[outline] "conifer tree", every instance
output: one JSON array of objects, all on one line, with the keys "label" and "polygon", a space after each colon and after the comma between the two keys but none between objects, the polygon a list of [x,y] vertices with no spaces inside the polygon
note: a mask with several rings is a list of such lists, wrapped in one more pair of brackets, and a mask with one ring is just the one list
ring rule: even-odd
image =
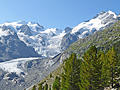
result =
[{"label": "conifer tree", "polygon": [[101,55],[99,59],[102,61],[101,75],[101,81],[100,79],[101,85],[102,88],[107,87],[110,85],[110,81],[109,83],[110,79],[110,72],[108,63],[107,58],[104,52],[101,51]]},{"label": "conifer tree", "polygon": [[80,88],[82,90],[87,90],[85,89],[90,90],[98,90],[102,88],[101,85],[101,75],[102,71],[101,70],[102,66],[102,62],[101,59],[99,59],[101,55],[100,54],[97,50],[98,49],[94,46],[91,46],[89,50],[84,54],[83,58],[83,62],[82,62],[80,70],[81,70],[80,75],[80,81],[81,79]]},{"label": "conifer tree", "polygon": [[48,90],[48,84],[46,83],[44,87],[44,90]]},{"label": "conifer tree", "polygon": [[114,84],[118,83],[120,83],[116,80],[119,76],[118,67],[119,69],[118,62],[119,62],[117,56],[116,52],[115,51],[114,47],[113,47],[107,52],[106,56],[107,54],[108,65],[109,67],[111,80],[110,80],[112,88],[114,87]]},{"label": "conifer tree", "polygon": [[111,84],[112,88],[119,88],[120,86],[119,84],[120,80],[120,60],[118,58],[117,53],[116,53],[114,48],[112,48],[106,53],[105,53],[102,51],[98,51],[96,47],[94,46],[93,46],[86,52],[85,53],[82,60],[78,59],[77,60],[76,54],[73,53],[68,59],[66,59],[64,64],[62,76],[61,81],[61,90],[104,90],[105,87],[109,87]]},{"label": "conifer tree", "polygon": [[36,86],[34,85],[32,89],[32,90],[36,90]]},{"label": "conifer tree", "polygon": [[57,75],[53,84],[53,90],[60,90],[60,79]]},{"label": "conifer tree", "polygon": [[53,90],[51,88],[51,84],[49,87],[49,90]]},{"label": "conifer tree", "polygon": [[41,82],[38,86],[38,90],[42,90],[42,84]]},{"label": "conifer tree", "polygon": [[72,53],[74,54],[71,54],[70,58],[68,58],[65,62],[64,69],[64,73],[63,71],[62,77],[61,90],[79,90],[80,75],[80,61],[81,60],[77,59],[76,54]]}]

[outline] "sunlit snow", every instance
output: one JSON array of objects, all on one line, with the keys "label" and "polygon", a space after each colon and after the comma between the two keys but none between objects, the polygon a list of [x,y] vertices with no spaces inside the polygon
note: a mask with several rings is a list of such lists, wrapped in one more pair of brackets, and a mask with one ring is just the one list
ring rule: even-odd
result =
[{"label": "sunlit snow", "polygon": [[9,61],[3,62],[0,63],[0,68],[5,71],[10,73],[13,72],[17,72],[15,73],[19,75],[22,71],[23,72],[18,66],[19,65],[23,65],[24,68],[24,63],[27,61],[39,59],[41,58],[37,57],[35,58],[22,58],[14,59]]},{"label": "sunlit snow", "polygon": [[[114,16],[113,17],[113,18],[117,18],[117,16],[114,12],[110,11],[107,12],[102,14],[95,18],[90,20],[90,21],[87,22],[83,22],[78,25],[74,28],[73,29],[71,33],[72,34],[77,33],[75,32],[79,32],[77,31],[81,32],[81,33],[84,32],[85,29],[88,30],[90,31],[95,28],[97,30],[98,30],[103,27],[104,27],[110,23],[111,22],[107,23],[103,23],[103,20],[104,22],[107,18],[112,17],[110,15]],[[84,30],[83,31],[80,29],[83,28],[84,28]],[[81,30],[81,31],[80,31],[78,30]]]}]

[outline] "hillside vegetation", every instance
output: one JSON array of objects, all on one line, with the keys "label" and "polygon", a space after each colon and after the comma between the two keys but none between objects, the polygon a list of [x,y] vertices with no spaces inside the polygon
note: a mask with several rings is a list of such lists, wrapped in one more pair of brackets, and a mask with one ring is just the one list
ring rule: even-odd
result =
[{"label": "hillside vegetation", "polygon": [[63,61],[63,64],[46,78],[39,83],[39,84],[34,86],[34,87],[31,89],[36,90],[37,87],[40,90],[101,90],[109,88],[115,88],[119,89],[120,85],[119,83],[120,81],[120,57],[120,21],[119,21],[110,27],[105,29],[106,30],[99,31],[83,39],[80,39],[71,45],[63,54],[64,57],[69,55],[71,57],[69,57]]},{"label": "hillside vegetation", "polygon": [[114,24],[108,28],[104,29],[105,30],[99,31],[97,32],[92,35],[90,35],[87,37],[83,39],[80,39],[74,43],[64,52],[66,54],[67,53],[69,54],[73,52],[79,54],[81,56],[90,46],[94,45],[99,48],[101,49],[105,48],[106,49],[110,48],[113,44],[119,41],[120,41],[120,21],[118,21],[118,22]]}]

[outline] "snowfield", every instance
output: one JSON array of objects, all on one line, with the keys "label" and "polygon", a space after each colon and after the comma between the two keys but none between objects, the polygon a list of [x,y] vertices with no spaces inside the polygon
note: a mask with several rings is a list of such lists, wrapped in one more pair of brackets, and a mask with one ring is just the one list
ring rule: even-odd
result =
[{"label": "snowfield", "polygon": [[22,72],[24,71],[19,68],[20,67],[24,67],[25,62],[32,60],[36,60],[41,58],[37,57],[34,57],[36,58],[32,57],[30,58],[22,58],[14,59],[9,61],[3,62],[0,63],[0,68],[5,71],[10,73],[14,72],[19,75],[20,75],[21,71]]},{"label": "snowfield", "polygon": [[[78,25],[75,27],[73,29],[71,33],[71,34],[75,34],[75,33],[79,32],[82,34],[78,37],[82,38],[81,37],[83,38],[83,36],[85,33],[83,32],[87,32],[86,31],[90,33],[92,32],[92,30],[96,29],[97,31],[101,29],[101,28],[106,26],[110,23],[114,21],[113,20],[117,18],[117,16],[114,12],[110,11],[106,12],[102,12],[96,17],[92,19],[87,22],[83,22]],[[109,22],[108,20],[109,18]]]}]

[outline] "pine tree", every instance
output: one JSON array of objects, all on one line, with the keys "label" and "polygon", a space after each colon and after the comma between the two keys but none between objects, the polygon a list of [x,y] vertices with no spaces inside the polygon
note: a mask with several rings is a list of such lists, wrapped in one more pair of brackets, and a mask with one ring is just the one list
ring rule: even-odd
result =
[{"label": "pine tree", "polygon": [[44,90],[48,90],[48,84],[46,83],[44,87]]},{"label": "pine tree", "polygon": [[[100,60],[101,54],[101,52],[99,51],[97,51],[96,54],[95,58],[93,58],[94,60],[92,63],[93,68],[92,72],[93,70],[92,77],[92,82],[91,80],[92,84],[92,88],[95,90],[103,90],[104,88],[105,87],[101,86],[102,82],[101,82],[102,68],[102,63],[103,65],[101,58]],[[95,49],[97,50],[97,48]]]},{"label": "pine tree", "polygon": [[37,86],[39,86],[38,89],[38,90],[42,90],[42,83],[41,83]]},{"label": "pine tree", "polygon": [[72,53],[74,54],[71,54],[70,58],[68,58],[65,62],[64,68],[63,66],[64,71],[62,75],[61,90],[79,90],[80,75],[80,61],[81,60],[77,59],[76,54]]},{"label": "pine tree", "polygon": [[51,84],[49,87],[49,90],[53,90],[51,88]]},{"label": "pine tree", "polygon": [[119,83],[116,79],[119,77],[118,68],[119,67],[118,64],[119,61],[118,60],[117,55],[113,46],[107,53],[106,55],[108,60],[108,65],[109,63],[108,67],[109,66],[111,81],[110,79],[112,88],[114,88],[114,84]]},{"label": "pine tree", "polygon": [[72,80],[71,84],[72,82],[71,86],[71,90],[79,90],[80,78],[80,69],[81,59],[77,59],[75,55],[75,58],[73,62],[73,66],[72,77],[71,82]]},{"label": "pine tree", "polygon": [[110,81],[109,83],[110,79],[110,72],[108,63],[107,58],[104,52],[101,51],[101,55],[99,59],[102,61],[101,75],[101,86],[102,88],[107,87],[110,85]]},{"label": "pine tree", "polygon": [[53,90],[60,90],[60,79],[57,75],[53,84]]},{"label": "pine tree", "polygon": [[73,53],[69,58],[65,60],[63,70],[61,81],[61,90],[104,90],[105,87],[109,87],[111,84],[112,88],[119,88],[120,86],[119,84],[120,80],[120,61],[114,48],[112,48],[106,53],[105,53],[102,51],[98,51],[96,47],[94,46],[92,46],[87,52],[86,51],[84,55],[82,59],[83,60],[77,59],[76,54]]},{"label": "pine tree", "polygon": [[61,86],[61,90],[68,90],[70,86],[70,82],[69,84],[70,79],[70,75],[72,72],[72,67],[70,61],[71,63],[71,59],[70,58],[72,57],[69,58],[65,60],[63,70],[64,70],[62,74],[62,79]]},{"label": "pine tree", "polygon": [[32,89],[32,90],[36,90],[36,86],[34,85]]},{"label": "pine tree", "polygon": [[102,66],[102,62],[100,58],[101,54],[98,52],[96,47],[95,46],[91,46],[89,50],[84,54],[83,58],[83,62],[82,62],[80,70],[81,70],[80,75],[80,81],[81,79],[80,88],[82,90],[87,90],[85,89],[90,90],[96,90],[103,89],[101,86],[101,75],[102,71],[101,70]]}]

